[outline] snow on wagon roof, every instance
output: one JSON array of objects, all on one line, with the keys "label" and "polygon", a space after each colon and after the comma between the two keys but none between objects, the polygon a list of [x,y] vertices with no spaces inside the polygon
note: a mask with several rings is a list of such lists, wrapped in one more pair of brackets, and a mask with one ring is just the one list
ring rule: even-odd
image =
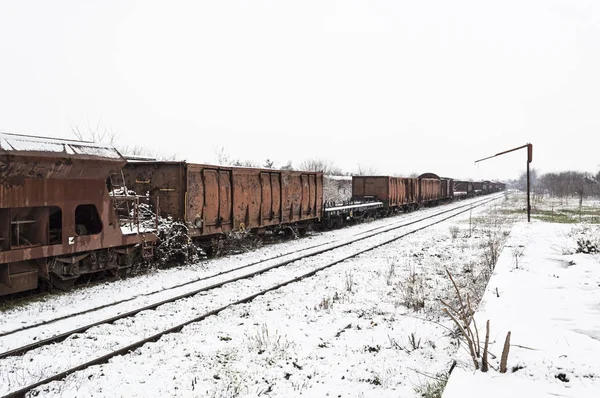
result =
[{"label": "snow on wagon roof", "polygon": [[106,144],[83,141],[24,135],[8,133],[0,133],[0,151],[31,152],[61,153],[69,155],[83,155],[94,156],[117,159],[122,159],[122,155],[111,144]]}]

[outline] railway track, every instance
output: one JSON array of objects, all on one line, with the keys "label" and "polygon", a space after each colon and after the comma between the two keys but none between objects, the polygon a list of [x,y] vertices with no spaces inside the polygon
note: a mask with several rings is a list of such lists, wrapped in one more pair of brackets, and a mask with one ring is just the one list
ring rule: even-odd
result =
[{"label": "railway track", "polygon": [[[223,279],[174,297],[72,329],[55,336],[9,350],[1,354],[0,368],[18,368],[19,362],[26,363],[36,358],[58,356],[70,351],[77,365],[69,364],[50,371],[51,375],[42,374],[35,382],[25,386],[21,383],[11,383],[7,397],[23,396],[29,391],[47,383],[62,379],[69,374],[106,361],[115,356],[121,355],[158,339],[166,334],[180,331],[185,326],[216,314],[231,306],[250,301],[259,296],[313,275],[322,270],[426,228],[501,198],[501,194],[456,207],[411,221],[401,221],[363,231],[342,242],[331,242],[312,246],[295,253],[288,253],[277,258],[246,265],[223,274]],[[109,339],[98,344],[101,348],[110,347],[107,353],[91,360],[81,355],[79,341],[96,341],[107,336],[119,336],[118,342]],[[123,335],[127,335],[127,327],[138,320],[138,315],[151,321],[141,320],[147,325],[154,325],[156,333],[149,332],[142,340],[136,335],[130,337],[123,347]],[[120,333],[111,332],[86,335],[90,329],[111,329],[118,328]],[[185,313],[189,318],[178,323],[171,319],[175,313]],[[288,267],[284,271],[280,268],[293,263],[292,271],[294,276],[290,277]],[[259,263],[263,266],[259,269],[250,270]],[[264,266],[269,260],[274,262]],[[415,227],[406,230],[410,225]]]},{"label": "railway track", "polygon": [[[428,217],[433,217],[490,200],[488,197],[458,205],[452,204],[450,208],[424,215],[415,213],[409,218],[403,217],[399,220],[352,234],[349,238],[339,238],[279,254],[211,274],[173,285],[163,289],[155,290],[135,296],[64,315],[48,320],[41,321],[34,324],[25,325],[8,331],[0,332],[0,339],[25,331],[35,329],[69,319],[99,311],[116,307],[145,297],[149,298],[158,294],[163,294],[169,291],[175,292],[179,289],[235,273],[244,270],[249,270],[257,266],[268,266],[271,261],[305,253],[304,258],[321,253],[320,248],[338,243],[345,244],[368,238],[375,231],[383,232],[411,225]],[[199,293],[205,288],[191,290],[181,294],[175,294],[164,300],[155,300],[147,305],[139,305],[134,309],[125,309],[117,316],[106,317],[94,322],[89,322],[81,325],[70,334],[79,333],[99,324],[108,322],[112,322],[145,310],[150,310],[165,303]],[[40,340],[40,333],[36,332],[31,335],[32,343],[18,348],[6,349],[0,353],[0,359],[13,355],[18,355],[25,351],[41,346],[48,342],[56,342],[63,338],[68,337],[68,333],[41,333],[46,335],[51,334],[53,335]],[[290,261],[297,261],[293,257]],[[288,261],[279,265],[286,265]]]}]

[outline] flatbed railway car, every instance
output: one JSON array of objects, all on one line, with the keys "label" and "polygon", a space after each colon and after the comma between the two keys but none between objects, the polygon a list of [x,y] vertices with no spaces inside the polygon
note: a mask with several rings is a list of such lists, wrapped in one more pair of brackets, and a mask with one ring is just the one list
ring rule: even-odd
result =
[{"label": "flatbed railway car", "polygon": [[82,275],[103,272],[114,272],[131,266],[134,260],[141,255],[151,255],[155,234],[140,231],[139,222],[120,218],[116,204],[128,202],[134,208],[139,198],[131,196],[119,197],[112,196],[107,186],[107,179],[125,165],[126,161],[114,147],[87,142],[1,133],[0,141],[0,296],[36,289],[40,280],[44,280],[59,288],[67,289]]}]

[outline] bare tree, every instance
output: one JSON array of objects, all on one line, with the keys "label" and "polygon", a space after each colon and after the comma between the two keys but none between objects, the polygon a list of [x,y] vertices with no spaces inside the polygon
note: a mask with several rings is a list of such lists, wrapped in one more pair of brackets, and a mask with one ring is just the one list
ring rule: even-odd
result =
[{"label": "bare tree", "polygon": [[362,176],[373,176],[378,174],[378,172],[376,168],[372,167],[367,167],[360,164],[359,164],[357,168],[357,173],[356,171],[355,175]]},{"label": "bare tree", "polygon": [[73,122],[70,123],[70,127],[71,133],[75,136],[77,140],[82,141],[87,141],[97,143],[102,143],[115,144],[117,135],[115,132],[104,127],[101,127],[101,120],[94,126],[90,125],[89,119],[86,119],[86,125],[83,129],[77,124]]},{"label": "bare tree", "polygon": [[318,158],[313,158],[304,161],[299,165],[299,170],[308,171],[321,171],[325,174],[330,175],[341,175],[343,174],[342,170],[331,162],[326,159]]},{"label": "bare tree", "polygon": [[77,140],[98,143],[103,143],[112,145],[122,154],[126,157],[131,155],[136,156],[142,156],[158,160],[167,160],[171,161],[176,160],[177,156],[176,154],[165,156],[155,152],[146,147],[139,145],[132,146],[122,145],[118,143],[118,134],[111,129],[110,130],[102,126],[100,121],[94,126],[90,125],[89,120],[86,120],[86,126],[82,127],[75,123],[71,122],[70,125],[70,130]]},{"label": "bare tree", "polygon": [[281,170],[294,170],[293,165],[292,167],[292,162],[290,161],[288,161],[287,164],[281,167]]},{"label": "bare tree", "polygon": [[232,165],[236,162],[225,150],[224,146],[216,146],[212,148],[214,153],[216,161],[218,165]]},{"label": "bare tree", "polygon": [[274,168],[274,162],[271,160],[267,158],[263,166],[265,168]]}]

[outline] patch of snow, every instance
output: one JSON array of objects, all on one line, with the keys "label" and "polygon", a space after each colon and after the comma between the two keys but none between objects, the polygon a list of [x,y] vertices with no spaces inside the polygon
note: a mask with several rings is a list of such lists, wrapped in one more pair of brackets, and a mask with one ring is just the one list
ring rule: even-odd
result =
[{"label": "patch of snow", "polygon": [[[515,394],[526,397],[598,397],[600,393],[600,303],[598,294],[600,287],[600,262],[597,255],[574,253],[576,247],[570,224],[534,223],[520,223],[514,229],[506,248],[501,255],[483,298],[482,306],[475,316],[480,334],[485,333],[481,326],[490,319],[490,345],[494,356],[500,356],[507,332],[511,330],[511,344],[508,359],[507,373],[501,374],[494,370],[484,373],[472,370],[467,355],[462,355],[460,364],[449,379],[444,398],[504,397]],[[591,234],[600,234],[596,226]],[[497,359],[490,362],[497,364]]]},{"label": "patch of snow", "polygon": [[55,138],[30,136],[6,133],[0,133],[0,149],[8,151],[24,151],[65,153],[71,155],[90,155],[118,159],[122,158],[118,151],[112,145],[72,140],[60,139]]}]

